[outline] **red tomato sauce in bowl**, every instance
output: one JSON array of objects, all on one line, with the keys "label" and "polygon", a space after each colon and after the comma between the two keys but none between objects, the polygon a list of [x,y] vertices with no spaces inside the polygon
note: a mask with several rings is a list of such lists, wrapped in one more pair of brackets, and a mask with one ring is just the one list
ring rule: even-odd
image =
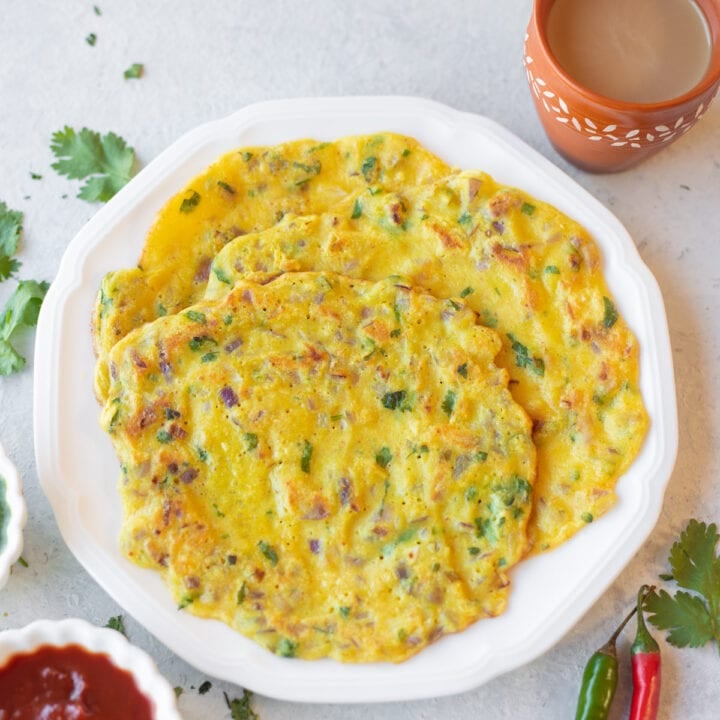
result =
[{"label": "red tomato sauce in bowl", "polygon": [[131,673],[116,666],[107,655],[88,651],[78,645],[56,646],[44,645],[31,652],[14,654],[0,669],[0,720],[129,720],[152,720],[154,715],[152,703],[138,688]]}]

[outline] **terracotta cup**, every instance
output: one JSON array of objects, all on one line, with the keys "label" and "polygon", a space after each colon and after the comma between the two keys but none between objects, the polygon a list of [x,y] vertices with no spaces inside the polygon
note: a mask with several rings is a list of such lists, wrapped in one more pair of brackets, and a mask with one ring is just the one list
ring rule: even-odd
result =
[{"label": "terracotta cup", "polygon": [[708,22],[712,43],[710,64],[704,76],[696,86],[681,96],[658,103],[637,103],[614,100],[598,94],[579,84],[563,70],[551,52],[547,35],[548,16],[554,0],[535,0],[524,47],[524,63],[535,106],[550,141],[560,154],[580,168],[592,172],[615,172],[629,168],[656,153],[687,132],[707,110],[720,85],[720,0],[695,0]]}]

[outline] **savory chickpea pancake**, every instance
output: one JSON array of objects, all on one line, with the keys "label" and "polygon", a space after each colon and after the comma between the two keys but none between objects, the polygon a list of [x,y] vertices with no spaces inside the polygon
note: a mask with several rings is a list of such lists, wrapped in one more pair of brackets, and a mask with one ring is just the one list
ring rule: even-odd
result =
[{"label": "savory chickpea pancake", "polygon": [[240,237],[225,246],[211,266],[207,297],[219,298],[249,273],[327,270],[373,281],[393,275],[436,296],[468,304],[480,317],[483,324],[497,331],[503,345],[496,362],[509,372],[511,394],[533,419],[533,438],[538,450],[538,473],[529,532],[534,553],[554,548],[615,504],[615,484],[639,452],[649,423],[640,392],[638,343],[619,313],[604,280],[597,246],[581,226],[551,206],[515,189],[497,184],[489,175],[473,171],[456,174],[435,183],[399,192],[366,191],[319,217],[288,217],[268,232]]},{"label": "savory chickpea pancake", "polygon": [[350,194],[368,189],[393,191],[416,186],[442,178],[453,171],[448,165],[411,138],[390,133],[348,137],[332,142],[305,139],[270,147],[248,147],[226,154],[166,203],[149,232],[137,267],[111,272],[103,280],[93,317],[94,346],[98,359],[94,390],[101,403],[105,400],[109,380],[106,359],[111,347],[133,329],[164,315],[176,313],[202,298],[213,258],[226,243],[237,236],[271,227],[287,214],[321,214]]},{"label": "savory chickpea pancake", "polygon": [[390,279],[372,283],[328,272],[300,272],[235,281],[230,291],[134,329],[108,352],[113,372],[101,420],[122,462],[120,489],[125,514],[120,545],[131,561],[161,572],[179,606],[197,615],[219,619],[279,655],[310,659],[328,657],[347,662],[402,661],[437,639],[504,610],[509,590],[508,572],[525,554],[536,463],[530,420],[508,390],[509,373],[493,364],[502,343],[496,331],[483,327],[464,299],[439,299]]},{"label": "savory chickpea pancake", "polygon": [[122,550],[131,561],[161,573],[179,607],[202,617],[217,618],[278,655],[312,659],[327,657],[346,662],[403,661],[437,639],[506,609],[510,571],[525,555],[553,549],[613,507],[617,482],[641,450],[649,422],[639,387],[639,347],[605,283],[599,249],[584,228],[555,208],[478,171],[453,169],[409,137],[382,133],[324,142],[308,140],[237,150],[222,157],[165,204],[149,234],[138,267],[107,273],[98,294],[92,329],[97,361],[94,391],[103,406],[102,421],[121,461]]}]

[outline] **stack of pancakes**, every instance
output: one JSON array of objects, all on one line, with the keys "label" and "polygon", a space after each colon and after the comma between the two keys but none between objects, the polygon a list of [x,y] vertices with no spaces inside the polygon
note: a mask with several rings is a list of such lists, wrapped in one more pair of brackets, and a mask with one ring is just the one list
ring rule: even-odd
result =
[{"label": "stack of pancakes", "polygon": [[201,616],[217,617],[280,655],[359,662],[404,660],[438,638],[505,609],[509,589],[508,570],[529,553],[553,548],[612,507],[615,484],[640,450],[648,422],[638,385],[638,347],[606,287],[597,248],[584,229],[559,211],[480,172],[453,170],[411,138],[384,133],[323,143],[307,140],[272,147],[240,149],[223,157],[166,204],[150,232],[138,268],[109,273],[102,282],[93,321],[97,357],[96,393],[103,406],[102,420],[122,462],[123,550],[133,561],[161,571],[179,605]]}]

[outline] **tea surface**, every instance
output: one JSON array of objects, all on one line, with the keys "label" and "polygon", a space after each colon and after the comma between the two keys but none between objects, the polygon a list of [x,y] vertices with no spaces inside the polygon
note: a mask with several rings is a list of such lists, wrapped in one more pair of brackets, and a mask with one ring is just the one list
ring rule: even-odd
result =
[{"label": "tea surface", "polygon": [[582,85],[606,97],[629,102],[650,103],[665,101],[684,94],[700,81],[708,68],[711,52],[711,43],[707,20],[693,0],[556,0],[550,12],[548,22],[548,38],[551,50],[562,67]]}]

